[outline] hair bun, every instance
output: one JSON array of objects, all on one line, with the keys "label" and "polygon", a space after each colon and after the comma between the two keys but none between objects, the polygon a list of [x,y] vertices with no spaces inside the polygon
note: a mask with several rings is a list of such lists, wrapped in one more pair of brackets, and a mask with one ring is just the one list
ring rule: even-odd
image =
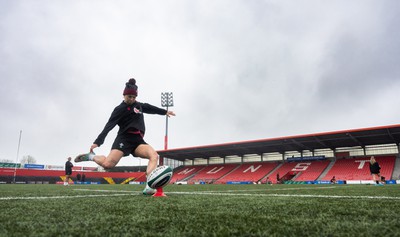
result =
[{"label": "hair bun", "polygon": [[135,85],[136,84],[136,80],[134,78],[130,78],[132,79],[129,79],[128,84]]}]

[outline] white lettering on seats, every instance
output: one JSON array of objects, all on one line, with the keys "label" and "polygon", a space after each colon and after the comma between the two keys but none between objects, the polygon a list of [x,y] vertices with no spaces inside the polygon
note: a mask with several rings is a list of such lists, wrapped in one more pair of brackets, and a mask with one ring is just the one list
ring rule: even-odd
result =
[{"label": "white lettering on seats", "polygon": [[304,171],[308,169],[309,165],[311,165],[311,163],[299,163],[291,170],[294,171]]},{"label": "white lettering on seats", "polygon": [[184,170],[183,170],[177,174],[187,174],[193,171],[194,170],[196,169],[194,168],[191,169],[187,168]]},{"label": "white lettering on seats", "polygon": [[360,162],[359,167],[358,165],[358,169],[363,169],[364,166],[366,162],[369,162],[369,160],[355,160],[355,162]]},{"label": "white lettering on seats", "polygon": [[254,165],[251,165],[251,166],[247,168],[247,169],[242,172],[245,173],[250,170],[251,173],[252,171],[252,173],[257,171],[262,165],[258,165],[255,169]]},{"label": "white lettering on seats", "polygon": [[217,173],[225,167],[214,167],[213,169],[207,172],[207,174],[213,174]]}]

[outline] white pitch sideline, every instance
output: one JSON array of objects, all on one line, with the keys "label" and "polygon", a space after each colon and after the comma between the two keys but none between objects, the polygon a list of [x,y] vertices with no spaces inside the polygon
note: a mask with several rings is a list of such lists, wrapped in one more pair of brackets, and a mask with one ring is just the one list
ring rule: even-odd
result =
[{"label": "white pitch sideline", "polygon": [[129,196],[136,195],[141,192],[131,192],[129,193],[109,194],[98,194],[93,195],[91,194],[87,195],[83,195],[63,196],[47,196],[27,197],[0,197],[0,201],[5,200],[36,200],[55,199],[61,199],[78,198],[97,197],[101,197],[120,196]]},{"label": "white pitch sideline", "polygon": [[[319,195],[297,194],[284,194],[274,193],[262,194],[250,193],[231,193],[236,190],[226,190],[225,192],[211,192],[207,191],[191,192],[165,192],[166,194],[189,195],[203,195],[226,196],[247,196],[270,197],[283,197],[310,198],[315,198],[338,199],[377,199],[396,200],[400,200],[400,197],[380,196],[360,196],[328,195]],[[37,200],[56,199],[77,198],[100,197],[127,196],[131,196],[140,194],[141,196],[141,191],[112,190],[86,189],[73,189],[74,191],[91,192],[101,192],[105,194],[72,195],[70,196],[49,196],[27,197],[0,197],[0,201],[15,200]],[[278,189],[273,191],[279,191]],[[230,191],[229,193],[226,191]]]},{"label": "white pitch sideline", "polygon": [[[400,200],[400,197],[382,196],[360,196],[328,195],[311,195],[303,194],[305,195],[299,194],[281,194],[277,193],[261,194],[239,193],[231,193],[237,191],[245,191],[243,190],[227,190],[218,192],[212,191],[184,192],[175,192],[173,191],[164,193],[169,194],[193,195],[206,195],[229,196],[248,196],[271,197],[282,197],[315,198],[341,199],[345,198],[348,199],[379,199],[396,200]],[[116,190],[103,190],[81,189],[73,189],[76,191],[83,191],[106,192],[127,192],[134,193],[133,191],[129,191],[123,190],[120,191]],[[306,189],[308,188],[290,188],[285,190],[291,190]],[[317,187],[320,188],[335,188],[333,187]],[[283,189],[273,190],[274,191],[279,191]],[[259,191],[269,191],[267,190],[256,190]]]},{"label": "white pitch sideline", "polygon": [[304,198],[302,197],[309,198],[317,198],[338,199],[345,199],[343,198],[350,199],[381,199],[396,200],[400,200],[400,197],[382,196],[346,196],[340,195],[342,196],[328,195],[311,195],[303,194],[305,195],[299,194],[258,194],[240,193],[234,194],[236,193],[226,193],[204,192],[166,192],[166,194],[173,194],[194,195],[206,195],[227,196],[249,196],[270,197],[293,197]]}]

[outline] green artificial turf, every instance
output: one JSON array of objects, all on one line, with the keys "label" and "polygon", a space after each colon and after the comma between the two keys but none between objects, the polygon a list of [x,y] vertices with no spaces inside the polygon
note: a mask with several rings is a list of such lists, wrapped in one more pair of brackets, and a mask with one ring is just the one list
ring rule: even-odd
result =
[{"label": "green artificial turf", "polygon": [[2,184],[0,188],[0,236],[172,236],[176,237],[181,236],[400,236],[400,185],[388,185],[381,187],[370,185],[202,185],[170,185],[164,188],[167,197],[142,196],[143,185],[74,185],[67,187],[60,185],[44,185]]}]

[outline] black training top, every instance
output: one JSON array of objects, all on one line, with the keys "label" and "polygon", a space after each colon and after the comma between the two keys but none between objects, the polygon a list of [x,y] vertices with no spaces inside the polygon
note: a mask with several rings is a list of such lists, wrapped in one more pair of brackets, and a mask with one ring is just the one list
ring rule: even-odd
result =
[{"label": "black training top", "polygon": [[379,162],[376,162],[373,164],[370,163],[370,172],[376,174],[380,173],[380,169],[381,169],[378,163]]},{"label": "black training top", "polygon": [[71,173],[72,171],[73,164],[69,161],[68,160],[65,164],[65,172],[66,172],[69,173],[67,172]]},{"label": "black training top", "polygon": [[143,113],[152,114],[166,115],[167,110],[151,105],[147,103],[136,102],[131,105],[126,104],[124,101],[114,109],[108,121],[103,130],[99,135],[93,144],[97,144],[99,146],[103,144],[106,137],[109,132],[118,124],[119,128],[118,135],[128,131],[130,129],[140,130],[144,135],[145,129],[144,117]]}]

